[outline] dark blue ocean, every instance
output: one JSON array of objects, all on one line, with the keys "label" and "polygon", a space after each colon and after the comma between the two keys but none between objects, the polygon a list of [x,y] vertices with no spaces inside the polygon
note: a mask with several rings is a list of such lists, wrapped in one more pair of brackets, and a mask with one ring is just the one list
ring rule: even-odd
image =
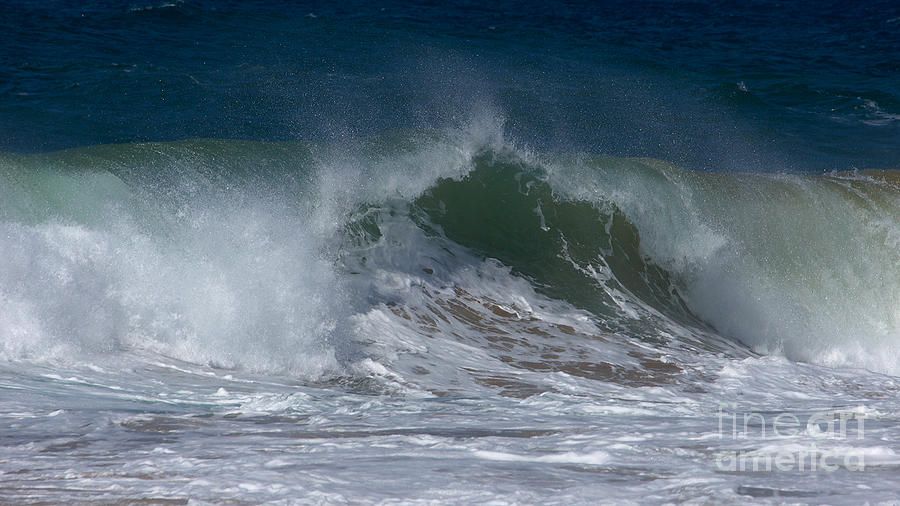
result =
[{"label": "dark blue ocean", "polygon": [[50,1],[0,3],[0,503],[552,504],[759,503],[895,504],[900,490],[900,11],[899,2],[652,1],[640,2],[320,2],[170,0]]},{"label": "dark blue ocean", "polygon": [[539,149],[591,151],[619,156],[653,156],[700,169],[758,171],[818,171],[896,167],[900,122],[900,7],[894,2],[805,2],[729,1],[577,2],[405,3],[296,4],[291,2],[10,2],[3,7],[0,48],[0,148],[13,151],[37,152],[86,145],[208,137],[265,140],[331,140],[400,128],[441,128],[484,107],[504,116],[507,134]]}]

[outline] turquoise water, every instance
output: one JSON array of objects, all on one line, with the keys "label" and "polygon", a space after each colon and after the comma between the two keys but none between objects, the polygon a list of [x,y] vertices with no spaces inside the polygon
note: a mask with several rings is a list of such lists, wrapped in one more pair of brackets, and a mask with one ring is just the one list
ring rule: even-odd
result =
[{"label": "turquoise water", "polygon": [[900,353],[900,180],[897,175],[899,11],[890,4],[794,6],[754,2],[535,5],[299,6],[276,3],[161,2],[6,6],[0,59],[0,502],[553,503],[892,502],[897,494]]}]

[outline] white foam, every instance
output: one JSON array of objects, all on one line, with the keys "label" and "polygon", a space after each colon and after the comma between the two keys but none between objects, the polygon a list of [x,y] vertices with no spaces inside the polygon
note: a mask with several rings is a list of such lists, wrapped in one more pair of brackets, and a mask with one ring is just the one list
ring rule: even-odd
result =
[{"label": "white foam", "polygon": [[501,452],[481,450],[477,450],[472,453],[477,457],[489,460],[512,462],[565,463],[594,465],[601,465],[606,464],[609,460],[609,454],[601,451],[584,454],[569,452],[555,454],[539,455],[520,455]]}]

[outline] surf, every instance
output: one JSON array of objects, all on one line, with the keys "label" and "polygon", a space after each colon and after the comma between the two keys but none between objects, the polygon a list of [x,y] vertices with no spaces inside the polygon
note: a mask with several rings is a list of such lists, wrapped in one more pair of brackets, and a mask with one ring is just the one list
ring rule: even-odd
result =
[{"label": "surf", "polygon": [[[660,377],[659,357],[676,353],[686,365],[692,354],[782,354],[792,360],[894,373],[900,370],[900,356],[893,351],[900,336],[900,275],[897,268],[900,239],[900,196],[894,171],[811,175],[699,172],[654,159],[620,158],[583,153],[537,153],[504,139],[501,126],[487,122],[452,131],[393,131],[339,145],[198,139],[178,142],[105,145],[49,153],[0,155],[2,242],[0,329],[4,330],[3,359],[69,363],[103,356],[148,353],[219,368],[295,376],[306,381],[376,374],[405,389],[428,384],[422,370],[468,368],[471,385],[530,391],[462,358],[449,344],[450,366],[428,366],[429,341],[469,342],[500,370],[510,365],[532,371],[569,370],[602,381]],[[590,363],[562,349],[597,345],[609,357]],[[535,360],[532,347],[553,349]],[[586,344],[559,346],[553,339]]]}]

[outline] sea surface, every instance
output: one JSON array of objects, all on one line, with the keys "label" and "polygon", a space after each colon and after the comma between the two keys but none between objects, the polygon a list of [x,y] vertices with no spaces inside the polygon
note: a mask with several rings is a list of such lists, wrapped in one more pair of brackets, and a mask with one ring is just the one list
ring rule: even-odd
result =
[{"label": "sea surface", "polygon": [[0,503],[625,504],[686,503],[898,504],[900,485],[900,6],[896,1],[840,2],[707,1],[587,2],[315,2],[171,0],[88,1],[4,2],[0,20]]}]

